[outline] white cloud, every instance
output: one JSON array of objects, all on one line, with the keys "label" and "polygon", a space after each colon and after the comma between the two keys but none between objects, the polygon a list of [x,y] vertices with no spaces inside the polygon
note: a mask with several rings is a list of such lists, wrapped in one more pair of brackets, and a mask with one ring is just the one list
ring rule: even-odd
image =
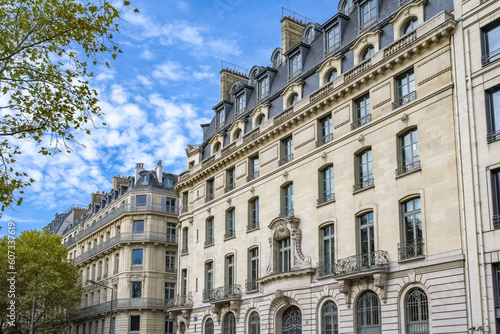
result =
[{"label": "white cloud", "polygon": [[150,86],[152,86],[152,84],[151,80],[150,80],[146,77],[142,75],[138,75],[137,78],[141,84],[142,84],[149,87]]},{"label": "white cloud", "polygon": [[152,60],[155,56],[156,55],[149,50],[150,49],[145,49],[141,54],[141,58],[147,60]]},{"label": "white cloud", "polygon": [[176,81],[182,79],[185,75],[184,71],[181,64],[168,60],[167,61],[157,66],[156,67],[152,74],[156,79],[161,80],[171,80]]}]

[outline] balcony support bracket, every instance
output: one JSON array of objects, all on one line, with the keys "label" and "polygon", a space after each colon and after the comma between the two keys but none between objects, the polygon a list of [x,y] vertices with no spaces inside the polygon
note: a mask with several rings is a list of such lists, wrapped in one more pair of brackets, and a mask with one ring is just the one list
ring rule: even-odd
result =
[{"label": "balcony support bracket", "polygon": [[351,284],[350,280],[349,280],[343,279],[345,280],[338,280],[339,286],[339,291],[345,295],[345,301],[348,308],[352,307],[351,306]]},{"label": "balcony support bracket", "polygon": [[383,273],[379,273],[373,274],[374,281],[374,285],[380,289],[380,297],[384,304],[387,302],[387,273],[381,272]]}]

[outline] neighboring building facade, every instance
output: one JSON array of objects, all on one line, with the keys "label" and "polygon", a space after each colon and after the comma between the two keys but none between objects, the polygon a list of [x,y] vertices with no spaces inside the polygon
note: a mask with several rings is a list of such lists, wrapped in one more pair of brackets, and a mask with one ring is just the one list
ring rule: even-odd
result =
[{"label": "neighboring building facade", "polygon": [[174,322],[165,312],[168,300],[173,298],[176,287],[177,255],[177,226],[178,204],[174,186],[177,181],[177,175],[164,173],[160,160],[155,170],[145,170],[142,164],[137,164],[134,177],[114,177],[112,191],[92,194],[92,202],[87,212],[69,226],[62,234],[69,256],[80,269],[82,286],[82,303],[78,312],[73,317],[68,333],[81,334],[108,333],[110,324],[110,309],[112,310],[111,333],[175,333]]},{"label": "neighboring building facade", "polygon": [[202,125],[204,137],[202,144],[187,146],[187,171],[181,174],[176,187],[182,204],[179,219],[181,249],[176,302],[168,308],[170,318],[175,319],[180,333],[468,333],[471,322],[467,306],[476,283],[467,273],[464,251],[465,225],[463,209],[461,145],[457,113],[455,88],[457,56],[452,43],[457,25],[453,0],[403,1],[374,0],[360,1],[342,0],[339,5],[339,12],[323,24],[305,23],[290,17],[282,17],[282,46],[273,52],[270,67],[253,66],[248,76],[226,68],[221,71],[221,102],[214,107],[215,116],[211,123]]}]

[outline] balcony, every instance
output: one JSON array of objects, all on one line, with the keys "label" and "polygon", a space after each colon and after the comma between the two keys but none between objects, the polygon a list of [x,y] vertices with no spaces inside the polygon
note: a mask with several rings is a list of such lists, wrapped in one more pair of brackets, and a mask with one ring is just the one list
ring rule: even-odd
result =
[{"label": "balcony", "polygon": [[174,298],[170,299],[169,299],[165,302],[167,310],[184,309],[191,309],[193,305],[193,299],[191,295],[179,295]]},{"label": "balcony", "polygon": [[333,193],[322,194],[322,196],[319,196],[321,197],[317,199],[317,204],[318,206],[324,204],[324,203],[333,202],[335,201],[335,193],[331,192]]},{"label": "balcony", "polygon": [[293,160],[293,153],[290,154],[283,157],[279,160],[279,164],[280,166],[285,164]]},{"label": "balcony", "polygon": [[334,276],[338,278],[351,278],[360,277],[372,274],[376,272],[386,272],[389,270],[390,264],[387,251],[374,251],[367,254],[361,254],[338,260],[334,269]]},{"label": "balcony", "polygon": [[393,110],[396,109],[413,101],[416,99],[416,91],[413,91],[406,95],[399,98],[394,102],[392,104]]},{"label": "balcony", "polygon": [[365,116],[357,119],[356,121],[351,124],[351,129],[353,130],[358,128],[364,125],[369,123],[371,120],[371,114],[369,114]]},{"label": "balcony", "polygon": [[333,134],[328,134],[328,135],[321,137],[316,143],[316,147],[319,147],[327,143],[332,141],[333,139]]},{"label": "balcony", "polygon": [[353,187],[353,192],[355,192],[375,186],[374,185],[374,179],[372,178],[368,178],[370,179],[360,180],[360,182],[355,184]]},{"label": "balcony", "polygon": [[259,171],[255,171],[257,172],[249,173],[249,175],[247,177],[247,182],[249,182],[259,177]]},{"label": "balcony", "polygon": [[317,273],[318,277],[323,277],[336,274],[335,273],[335,263],[333,262],[319,262],[317,266]]},{"label": "balcony", "polygon": [[284,218],[294,217],[294,209],[289,209],[283,208],[279,215],[279,217]]},{"label": "balcony", "polygon": [[[147,298],[122,298],[118,299],[113,299],[113,310],[122,309],[165,309],[167,302],[165,299]],[[106,301],[95,305],[82,308],[78,310],[75,316],[79,318],[86,317],[101,313],[109,312],[111,306],[110,301]]]},{"label": "balcony", "polygon": [[493,215],[492,219],[494,228],[496,229],[500,229],[500,214],[495,214],[497,215]]},{"label": "balcony", "polygon": [[131,271],[143,271],[143,265],[142,263],[140,264],[132,264],[132,266],[130,268]]},{"label": "balcony", "polygon": [[407,46],[411,44],[417,39],[416,29],[400,38],[384,49],[383,55],[384,59],[396,53]]},{"label": "balcony", "polygon": [[220,287],[213,289],[207,289],[203,290],[203,302],[209,302],[213,304],[217,304],[226,302],[234,300],[239,300],[241,296],[241,286],[238,284],[231,284],[233,285],[228,285]]},{"label": "balcony", "polygon": [[500,48],[495,50],[494,50],[482,56],[482,65],[485,66],[494,61],[498,59],[500,59]]},{"label": "balcony", "polygon": [[400,261],[405,260],[416,258],[420,258],[424,256],[423,248],[424,244],[423,239],[416,239],[411,241],[403,243],[399,243],[398,246],[399,259]]},{"label": "balcony", "polygon": [[487,140],[488,144],[496,141],[500,140],[500,130],[496,130],[498,131],[489,132],[487,135]]},{"label": "balcony", "polygon": [[415,171],[421,170],[420,161],[418,160],[416,161],[411,163],[400,167],[395,170],[396,176],[397,177]]},{"label": "balcony", "polygon": [[259,285],[257,282],[257,278],[253,278],[251,279],[247,279],[245,283],[246,287],[246,293],[253,292],[257,292],[259,289]]},{"label": "balcony", "polygon": [[372,65],[372,60],[371,58],[359,63],[359,64],[348,71],[343,75],[344,79],[344,83],[345,82],[349,81],[357,77],[370,69]]},{"label": "balcony", "polygon": [[73,237],[69,237],[67,241],[65,242],[64,243],[64,247],[67,248],[74,244],[76,241],[77,240]]},{"label": "balcony", "polygon": [[224,240],[230,239],[235,237],[236,235],[235,236],[235,231],[233,228],[232,230],[228,230],[224,235]]}]

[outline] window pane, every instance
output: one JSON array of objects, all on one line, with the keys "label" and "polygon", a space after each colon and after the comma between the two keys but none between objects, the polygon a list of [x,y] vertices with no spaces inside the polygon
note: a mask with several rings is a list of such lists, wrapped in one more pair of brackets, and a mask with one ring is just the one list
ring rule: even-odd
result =
[{"label": "window pane", "polygon": [[134,233],[143,233],[144,231],[144,221],[134,221],[133,224],[133,229]]},{"label": "window pane", "polygon": [[140,316],[130,316],[130,331],[139,331],[140,329]]},{"label": "window pane", "polygon": [[147,195],[137,195],[136,198],[136,205],[139,206],[146,206],[146,199]]},{"label": "window pane", "polygon": [[[485,32],[486,36],[486,41],[487,53],[492,53],[497,50],[500,49],[500,26],[497,26],[492,28]],[[500,53],[491,58],[490,56],[489,60],[490,62],[500,58]]]},{"label": "window pane", "polygon": [[142,294],[142,282],[132,282],[132,285],[131,298],[141,298]]},{"label": "window pane", "polygon": [[143,263],[143,250],[141,249],[134,249],[132,252],[132,264],[135,265],[142,265]]}]

